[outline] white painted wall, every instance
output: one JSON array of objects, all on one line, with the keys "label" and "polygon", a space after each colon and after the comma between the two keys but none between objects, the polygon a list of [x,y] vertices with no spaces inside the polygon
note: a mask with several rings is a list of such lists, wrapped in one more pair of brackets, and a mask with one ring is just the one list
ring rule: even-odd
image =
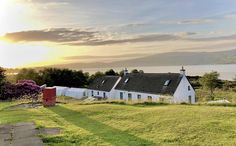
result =
[{"label": "white painted wall", "polygon": [[124,101],[128,101],[128,94],[130,93],[132,96],[132,101],[137,102],[138,100],[138,95],[141,95],[141,101],[148,101],[148,96],[151,96],[152,97],[152,101],[154,102],[158,102],[160,98],[160,95],[152,94],[145,93],[135,92],[131,92],[120,90],[115,90],[115,97],[114,95],[112,99],[115,100],[120,100],[120,92],[124,93],[123,94],[123,99]]},{"label": "white painted wall", "polygon": [[73,98],[80,99],[87,96],[87,89],[85,88],[70,88],[66,90],[65,96],[72,97]]},{"label": "white painted wall", "polygon": [[[190,95],[191,97],[191,103],[195,103],[196,102],[195,99],[195,92],[193,88],[189,82],[185,75],[183,75],[182,79],[179,84],[174,94],[174,97],[173,102],[175,103],[179,103],[184,102],[188,103],[190,102],[189,97]],[[188,86],[190,86],[190,90],[188,90]]]},{"label": "white painted wall", "polygon": [[66,91],[70,88],[68,87],[58,86],[54,86],[56,89],[56,95],[59,96],[65,96]]},{"label": "white painted wall", "polygon": [[104,92],[106,94],[106,98],[108,99],[112,99],[115,95],[115,88],[121,79],[121,78],[120,76],[112,88],[110,92],[103,91],[97,90],[88,89],[87,92],[88,97],[92,97],[92,90],[94,94],[93,96],[100,97],[104,98],[102,97],[104,97]]},{"label": "white painted wall", "polygon": [[[109,92],[104,91],[94,90],[88,89],[87,92],[88,97],[90,97],[97,96],[95,97],[99,97],[103,98],[104,96],[103,95],[105,92],[106,96],[105,94],[106,98],[110,99],[108,98],[111,98],[111,93]],[[93,94],[94,95],[92,96],[92,92],[93,90]]]},{"label": "white painted wall", "polygon": [[87,89],[85,88],[73,88],[58,86],[54,86],[56,89],[56,95],[59,96],[66,96],[74,98],[79,99],[83,97],[87,96]]}]

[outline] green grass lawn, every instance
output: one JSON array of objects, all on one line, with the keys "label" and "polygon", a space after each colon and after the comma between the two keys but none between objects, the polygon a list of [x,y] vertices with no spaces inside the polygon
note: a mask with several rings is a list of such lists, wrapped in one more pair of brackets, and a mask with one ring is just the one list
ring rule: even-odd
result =
[{"label": "green grass lawn", "polygon": [[46,145],[60,145],[64,146],[69,145],[92,145],[108,145],[133,146],[138,145],[142,146],[147,145],[211,145],[236,145],[236,107],[184,105],[170,105],[148,106],[104,104],[81,105],[74,101],[72,103],[62,104],[50,108],[26,109],[9,109],[8,107],[15,103],[3,102],[5,103],[0,103],[0,123],[12,123],[24,121],[34,121],[38,127],[60,127],[62,130],[61,134],[56,136],[42,136],[43,140]]},{"label": "green grass lawn", "polygon": [[[236,103],[236,95],[235,88],[233,91],[233,89],[225,91],[220,89],[216,89],[214,92],[214,100],[220,100],[225,99],[231,102],[232,103]],[[208,102],[206,101],[211,100],[210,93],[210,91],[209,90],[197,89],[196,92],[196,96],[198,100],[198,102]]]}]

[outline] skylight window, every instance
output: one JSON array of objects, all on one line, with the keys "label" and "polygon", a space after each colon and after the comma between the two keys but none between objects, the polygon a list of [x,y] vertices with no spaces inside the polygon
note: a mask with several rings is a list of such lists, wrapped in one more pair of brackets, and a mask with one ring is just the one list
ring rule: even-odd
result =
[{"label": "skylight window", "polygon": [[164,84],[164,86],[168,86],[171,80],[166,80]]},{"label": "skylight window", "polygon": [[103,80],[102,83],[103,85],[105,82],[105,80]]},{"label": "skylight window", "polygon": [[127,83],[129,80],[129,78],[128,78],[123,82]]}]

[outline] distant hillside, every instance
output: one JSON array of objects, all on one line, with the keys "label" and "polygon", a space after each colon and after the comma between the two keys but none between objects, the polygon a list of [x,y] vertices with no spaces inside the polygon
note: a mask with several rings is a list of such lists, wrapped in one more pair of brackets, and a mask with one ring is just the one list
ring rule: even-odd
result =
[{"label": "distant hillside", "polygon": [[215,53],[209,52],[173,52],[169,53],[157,54],[141,58],[124,61],[116,62],[114,62],[114,64],[119,65],[125,64],[130,65],[153,66],[151,65],[193,65],[212,64],[232,64],[236,63],[236,50],[230,50],[232,51],[214,52]]},{"label": "distant hillside", "polygon": [[194,65],[215,64],[236,64],[236,48],[235,50],[216,52],[172,52],[168,53],[156,54],[144,57],[139,58],[120,61],[109,63],[93,62],[95,63],[76,63],[66,64],[56,65],[53,67],[64,67],[76,69],[79,68],[92,68],[113,67],[122,67],[127,66],[125,67],[138,66],[160,66],[181,65]]}]

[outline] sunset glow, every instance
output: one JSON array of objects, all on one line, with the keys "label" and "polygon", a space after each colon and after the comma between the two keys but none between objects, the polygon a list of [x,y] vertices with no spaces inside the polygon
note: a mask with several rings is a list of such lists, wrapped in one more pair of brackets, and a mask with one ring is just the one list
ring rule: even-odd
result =
[{"label": "sunset glow", "polygon": [[192,0],[184,1],[171,1],[172,5],[167,1],[160,1],[153,0],[146,2],[139,0],[135,1],[108,1],[102,0],[101,2],[93,1],[74,1],[70,0],[66,1],[40,0],[0,0],[0,66],[7,67],[17,67],[44,66],[57,64],[102,62],[103,63],[141,57],[154,54],[169,52],[214,52],[235,49],[236,29],[236,9],[234,6],[236,3],[234,0],[228,0],[227,2],[210,0],[204,1],[204,5],[211,5],[211,7],[203,7],[203,1],[196,1]]}]

